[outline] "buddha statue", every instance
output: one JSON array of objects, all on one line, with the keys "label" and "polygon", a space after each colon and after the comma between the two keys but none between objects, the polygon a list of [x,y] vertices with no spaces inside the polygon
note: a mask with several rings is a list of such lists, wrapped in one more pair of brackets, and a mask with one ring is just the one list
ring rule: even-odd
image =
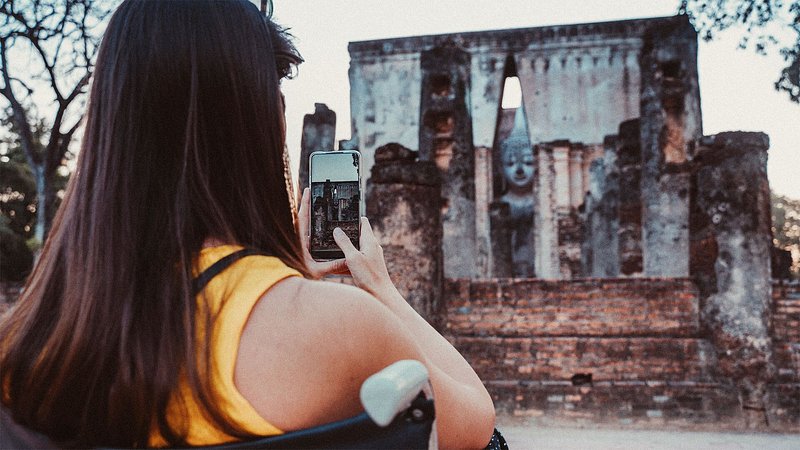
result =
[{"label": "buddha statue", "polygon": [[499,199],[509,205],[509,222],[512,251],[512,263],[514,276],[529,277],[534,276],[534,254],[532,230],[533,226],[534,196],[533,190],[534,172],[534,156],[531,144],[528,138],[523,108],[519,107],[515,113],[514,126],[509,136],[500,144],[502,172],[505,180],[506,191]]}]

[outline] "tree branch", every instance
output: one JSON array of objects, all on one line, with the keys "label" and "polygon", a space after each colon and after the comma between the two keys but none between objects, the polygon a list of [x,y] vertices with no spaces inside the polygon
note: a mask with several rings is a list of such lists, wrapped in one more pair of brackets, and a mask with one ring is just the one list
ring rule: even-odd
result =
[{"label": "tree branch", "polygon": [[0,92],[10,103],[12,110],[12,119],[19,130],[20,141],[29,164],[34,167],[41,163],[41,159],[35,150],[35,146],[32,131],[24,108],[15,95],[11,83],[12,79],[8,70],[6,37],[0,38],[0,70],[4,83],[4,87],[0,88]]},{"label": "tree branch", "polygon": [[56,151],[52,158],[48,158],[48,174],[56,170],[60,165],[69,149],[69,146],[75,133],[82,123],[83,117],[83,113],[68,131],[62,134],[58,133],[61,137]]}]

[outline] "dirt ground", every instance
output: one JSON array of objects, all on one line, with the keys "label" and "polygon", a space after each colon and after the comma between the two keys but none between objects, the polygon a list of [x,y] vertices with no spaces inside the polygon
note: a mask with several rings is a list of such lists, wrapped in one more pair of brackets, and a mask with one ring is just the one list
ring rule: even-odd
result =
[{"label": "dirt ground", "polygon": [[708,449],[732,450],[739,449],[776,450],[800,450],[800,434],[747,433],[731,432],[703,432],[662,430],[596,429],[556,427],[546,427],[531,425],[505,425],[499,420],[498,428],[506,438],[511,450],[529,449],[534,450],[547,449],[570,450],[601,449],[605,450],[620,449],[677,449],[681,450]]}]

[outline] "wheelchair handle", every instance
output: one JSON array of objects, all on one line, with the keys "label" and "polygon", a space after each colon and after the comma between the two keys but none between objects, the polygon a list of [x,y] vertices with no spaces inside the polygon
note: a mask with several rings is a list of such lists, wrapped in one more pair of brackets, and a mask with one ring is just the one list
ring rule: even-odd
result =
[{"label": "wheelchair handle", "polygon": [[431,392],[428,386],[428,380],[429,376],[427,368],[420,362],[415,360],[401,360],[390,365],[366,379],[360,388],[360,400],[366,412],[375,423],[382,427],[386,426],[391,423],[395,416],[408,408],[421,391],[425,390],[429,397]]}]

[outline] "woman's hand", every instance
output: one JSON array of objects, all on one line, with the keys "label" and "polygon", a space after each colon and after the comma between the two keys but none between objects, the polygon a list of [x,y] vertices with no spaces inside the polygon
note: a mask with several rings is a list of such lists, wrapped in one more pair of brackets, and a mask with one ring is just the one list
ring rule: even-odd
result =
[{"label": "woman's hand", "polygon": [[304,188],[300,206],[298,213],[298,231],[301,241],[304,260],[306,266],[313,278],[318,279],[330,274],[348,274],[348,267],[344,259],[339,259],[331,261],[318,261],[314,260],[309,251],[309,242],[310,238],[309,229],[311,209],[310,200],[310,188]]},{"label": "woman's hand", "polygon": [[361,230],[359,244],[360,249],[356,249],[344,231],[337,227],[333,232],[334,239],[345,255],[346,264],[355,284],[381,300],[386,299],[396,293],[396,289],[390,278],[384,259],[383,250],[373,232],[370,224],[366,217],[361,217]]}]

